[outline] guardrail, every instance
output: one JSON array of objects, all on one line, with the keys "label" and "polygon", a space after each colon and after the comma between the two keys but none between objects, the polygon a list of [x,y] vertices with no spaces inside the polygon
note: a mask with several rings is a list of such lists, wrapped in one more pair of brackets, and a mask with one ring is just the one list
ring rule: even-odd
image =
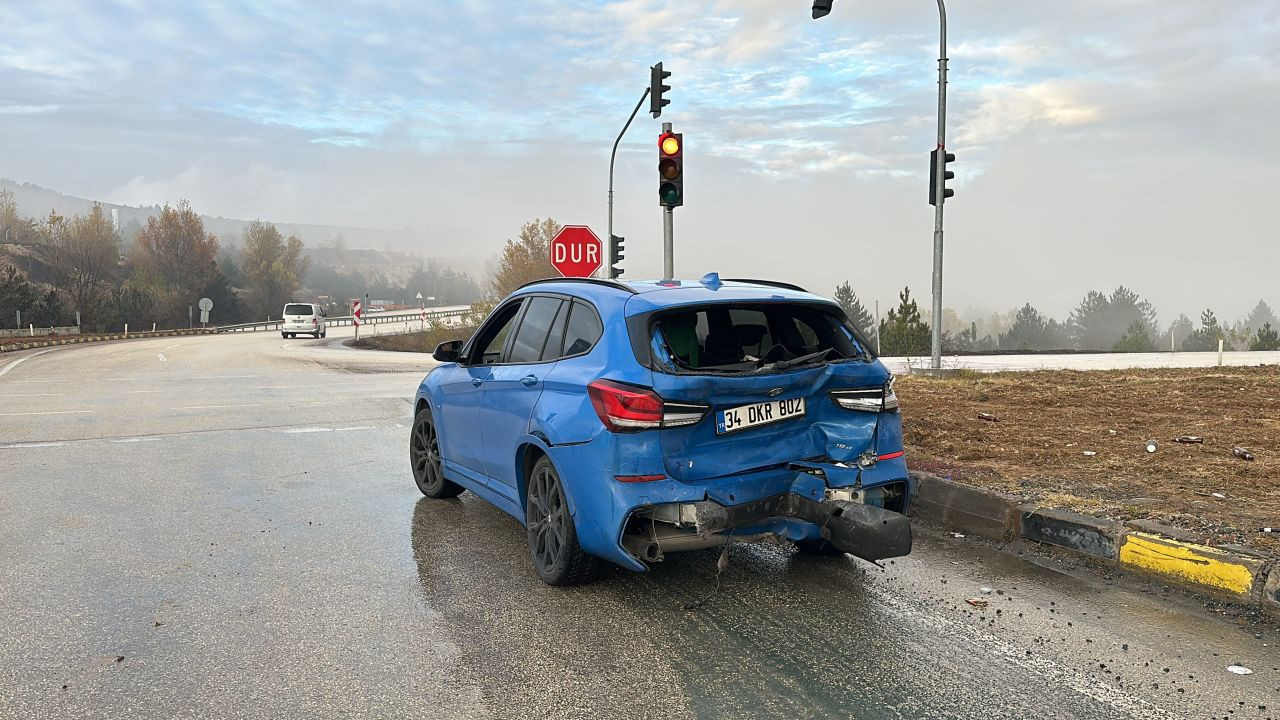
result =
[{"label": "guardrail", "polygon": [[[409,322],[421,320],[421,310],[396,311],[365,315],[361,319],[361,325],[375,325],[396,322]],[[215,332],[255,332],[261,330],[277,330],[281,328],[282,320],[270,320],[261,322],[219,326],[211,329]],[[454,308],[428,309],[426,313],[427,319],[435,319],[464,316],[471,312],[469,307],[452,307]],[[348,326],[353,324],[354,316],[338,316],[325,318],[326,327]]]}]

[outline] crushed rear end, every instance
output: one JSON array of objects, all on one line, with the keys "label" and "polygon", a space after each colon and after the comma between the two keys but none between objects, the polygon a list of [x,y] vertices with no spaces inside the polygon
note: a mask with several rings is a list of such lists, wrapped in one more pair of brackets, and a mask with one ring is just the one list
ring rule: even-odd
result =
[{"label": "crushed rear end", "polygon": [[657,429],[663,472],[644,490],[623,494],[636,503],[628,509],[618,541],[630,557],[648,563],[662,560],[666,553],[716,546],[733,541],[795,543],[830,547],[872,561],[907,555],[911,548],[911,529],[905,515],[911,490],[902,449],[901,424],[890,373],[869,352],[865,341],[831,303],[790,301],[721,303],[676,307],[627,318],[637,358],[652,371],[652,393],[668,418]]}]

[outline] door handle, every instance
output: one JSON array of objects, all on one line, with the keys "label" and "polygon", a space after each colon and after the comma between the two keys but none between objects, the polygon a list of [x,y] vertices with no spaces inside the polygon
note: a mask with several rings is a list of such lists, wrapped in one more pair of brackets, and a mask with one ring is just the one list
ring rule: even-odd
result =
[{"label": "door handle", "polygon": [[536,385],[538,381],[537,377],[533,375],[523,377],[520,381],[525,387],[532,387]]},{"label": "door handle", "polygon": [[478,387],[483,383],[483,379],[479,378],[472,378],[471,382],[473,386]]}]

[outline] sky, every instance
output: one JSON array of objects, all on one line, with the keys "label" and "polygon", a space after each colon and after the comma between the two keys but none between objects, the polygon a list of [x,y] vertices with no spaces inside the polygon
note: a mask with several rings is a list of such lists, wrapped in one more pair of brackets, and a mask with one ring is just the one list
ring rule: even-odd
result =
[{"label": "sky", "polygon": [[[936,141],[937,5],[927,0],[836,0],[831,16],[815,21],[805,0],[592,0],[167,3],[132,0],[80,2],[0,0],[0,176],[107,202],[149,205],[188,199],[200,213],[230,217],[413,230],[413,249],[429,255],[491,255],[528,220],[548,216],[605,234],[609,150],[658,60],[671,72],[671,103],[657,121],[642,110],[619,148],[614,231],[627,238],[626,278],[661,275],[661,210],[656,201],[656,139],[663,120],[685,134],[685,205],[674,212],[676,275],[693,279],[707,272],[793,281],[827,295],[847,279],[866,303],[886,310],[904,285],[927,306],[931,279],[933,208],[927,204],[928,156]],[[1155,304],[1162,325],[1210,306],[1225,318],[1241,317],[1261,298],[1280,307],[1280,237],[1275,224],[1280,165],[1280,1],[1080,0],[1068,3],[953,0],[948,8],[950,75],[946,146],[957,155],[955,195],[946,205],[945,305],[965,311],[1007,310],[1028,302],[1061,319],[1088,290],[1128,285]]]}]

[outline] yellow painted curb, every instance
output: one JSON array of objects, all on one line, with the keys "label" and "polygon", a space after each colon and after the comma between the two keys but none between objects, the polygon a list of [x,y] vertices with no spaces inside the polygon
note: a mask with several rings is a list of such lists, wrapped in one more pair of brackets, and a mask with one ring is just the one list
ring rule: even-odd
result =
[{"label": "yellow painted curb", "polygon": [[1263,568],[1263,561],[1243,557],[1207,546],[1179,541],[1148,533],[1131,532],[1125,536],[1119,552],[1119,561],[1123,564],[1192,584],[1208,586],[1242,596],[1250,596],[1256,573]]}]

